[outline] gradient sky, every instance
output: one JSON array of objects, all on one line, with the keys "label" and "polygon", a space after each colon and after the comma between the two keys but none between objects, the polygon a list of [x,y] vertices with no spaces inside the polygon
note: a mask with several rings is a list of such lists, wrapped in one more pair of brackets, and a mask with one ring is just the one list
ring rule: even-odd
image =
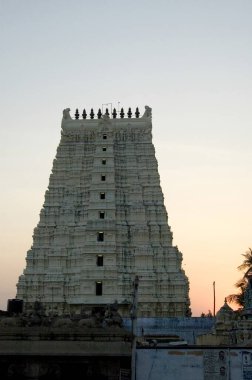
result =
[{"label": "gradient sky", "polygon": [[224,297],[234,291],[233,285],[241,275],[237,269],[247,248],[252,246],[252,127],[251,103],[252,99],[252,0],[126,0],[71,0],[0,0],[0,44],[1,48],[0,71],[1,100],[0,171],[1,184],[0,191],[0,308],[5,309],[7,299],[15,297],[17,279],[24,269],[26,253],[32,243],[32,234],[38,220],[60,136],[60,126],[63,109],[70,106],[71,110],[95,107],[95,112],[104,103],[134,108],[138,106],[143,113],[145,103],[153,108],[153,136],[164,195],[175,244],[183,253],[183,267],[189,277],[191,304],[194,316],[213,309],[212,282],[216,282],[217,310],[223,303]]}]

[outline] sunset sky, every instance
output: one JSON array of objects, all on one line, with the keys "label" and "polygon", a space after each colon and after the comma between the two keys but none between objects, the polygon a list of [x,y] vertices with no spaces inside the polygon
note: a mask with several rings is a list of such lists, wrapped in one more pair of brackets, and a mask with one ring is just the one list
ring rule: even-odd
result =
[{"label": "sunset sky", "polygon": [[96,111],[105,103],[112,103],[116,107],[138,107],[143,114],[145,104],[153,108],[153,139],[159,166],[159,172],[170,224],[174,237],[174,243],[183,252],[183,266],[190,281],[190,294],[192,311],[195,316],[213,309],[213,281],[216,282],[216,309],[223,304],[225,296],[235,291],[233,285],[242,274],[236,270],[242,259],[242,255],[252,244],[252,24],[252,0],[92,0],[0,0],[0,43],[1,49],[0,70],[1,100],[0,171],[1,175],[0,200],[0,308],[5,310],[7,299],[16,296],[16,283],[25,266],[26,253],[32,243],[32,234],[38,220],[60,136],[62,110],[69,106],[73,115],[76,108]]}]

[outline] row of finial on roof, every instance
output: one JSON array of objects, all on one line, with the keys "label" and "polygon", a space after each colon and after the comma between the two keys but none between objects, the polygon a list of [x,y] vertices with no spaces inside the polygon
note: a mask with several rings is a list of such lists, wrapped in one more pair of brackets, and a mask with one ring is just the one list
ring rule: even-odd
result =
[{"label": "row of finial on roof", "polygon": [[[119,114],[120,116],[120,118],[124,118],[125,113],[123,108],[121,108],[121,110]],[[94,108],[91,108],[90,117],[90,119],[94,119],[95,115],[93,109]],[[132,112],[130,106],[127,113],[128,118],[131,118],[132,116]],[[117,116],[117,112],[115,108],[114,108],[112,113],[112,117],[115,119]],[[138,108],[137,106],[135,113],[135,117],[138,118],[139,118],[140,113]],[[97,114],[98,119],[100,119],[102,117],[102,113],[100,107]],[[77,119],[78,120],[80,116],[79,111],[77,108],[75,114],[75,119]],[[85,119],[87,118],[87,114],[85,109],[84,108],[82,115],[83,119]],[[105,115],[110,118],[110,114],[108,108],[106,108]]]}]

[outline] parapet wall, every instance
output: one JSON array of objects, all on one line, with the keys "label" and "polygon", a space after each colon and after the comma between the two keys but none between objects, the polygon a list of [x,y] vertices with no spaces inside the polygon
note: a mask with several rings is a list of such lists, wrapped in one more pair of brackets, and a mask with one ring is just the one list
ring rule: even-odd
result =
[{"label": "parapet wall", "polygon": [[[215,318],[201,317],[178,317],[174,318],[137,318],[137,337],[146,336],[154,336],[152,337],[163,335],[163,336],[174,335],[178,336],[181,340],[185,340],[189,344],[196,344],[196,340],[197,336],[204,334],[210,333],[213,327],[215,322]],[[123,321],[124,326],[129,332],[131,328],[131,319],[125,317]]]}]

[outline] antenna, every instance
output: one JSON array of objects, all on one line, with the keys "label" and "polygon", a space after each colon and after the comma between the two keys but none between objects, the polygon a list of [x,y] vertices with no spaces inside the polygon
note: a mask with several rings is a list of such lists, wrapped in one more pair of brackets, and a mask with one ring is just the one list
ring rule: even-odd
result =
[{"label": "antenna", "polygon": [[103,110],[103,106],[108,106],[106,107],[110,106],[110,114],[112,114],[112,103],[103,103],[102,106],[102,114],[104,114]]}]

